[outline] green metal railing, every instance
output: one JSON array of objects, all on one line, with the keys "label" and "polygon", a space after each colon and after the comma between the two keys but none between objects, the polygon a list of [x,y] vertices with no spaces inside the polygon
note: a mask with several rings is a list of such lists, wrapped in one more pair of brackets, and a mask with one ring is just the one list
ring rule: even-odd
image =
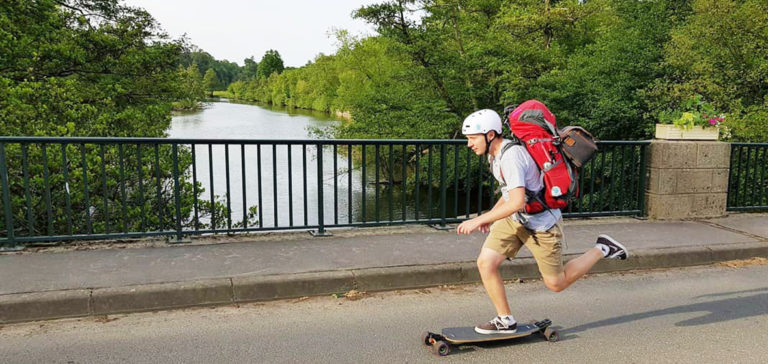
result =
[{"label": "green metal railing", "polygon": [[644,198],[646,157],[646,150],[651,141],[601,141],[597,143],[599,150],[595,157],[583,166],[579,174],[580,197],[571,203],[563,212],[564,217],[626,216],[641,216],[645,214]]},{"label": "green metal railing", "polygon": [[[327,228],[411,224],[445,225],[459,222],[490,207],[497,199],[495,181],[490,174],[484,157],[474,155],[463,140],[227,140],[205,139],[0,137],[0,177],[3,207],[0,211],[0,248],[10,249],[29,243],[49,241],[115,239],[167,236],[171,242],[179,242],[191,235],[298,229],[310,229],[317,235],[327,234]],[[564,216],[642,215],[645,151],[649,142],[599,142],[599,154],[580,173],[582,196],[564,211]]]},{"label": "green metal railing", "polygon": [[768,211],[768,171],[766,171],[768,163],[768,143],[731,143],[731,159],[728,189],[727,210],[732,211]]}]

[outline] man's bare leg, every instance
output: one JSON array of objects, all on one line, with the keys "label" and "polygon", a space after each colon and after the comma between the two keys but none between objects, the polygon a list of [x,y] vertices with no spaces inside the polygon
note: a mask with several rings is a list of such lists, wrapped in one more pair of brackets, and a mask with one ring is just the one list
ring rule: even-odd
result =
[{"label": "man's bare leg", "polygon": [[598,248],[592,248],[580,256],[569,261],[565,266],[563,272],[557,275],[553,275],[543,276],[544,284],[551,290],[555,292],[559,292],[567,288],[590,270],[597,262],[603,258],[603,252]]},{"label": "man's bare leg", "polygon": [[595,247],[589,250],[577,258],[570,261],[566,264],[562,273],[555,275],[543,276],[544,284],[551,290],[555,292],[559,292],[567,288],[585,274],[600,260],[606,257],[620,259],[626,259],[628,255],[625,247],[607,235],[600,235]]},{"label": "man's bare leg", "polygon": [[491,249],[483,248],[477,259],[477,263],[478,267],[484,287],[499,316],[509,315],[511,314],[504,286],[503,280],[499,271],[499,266],[507,257]]}]

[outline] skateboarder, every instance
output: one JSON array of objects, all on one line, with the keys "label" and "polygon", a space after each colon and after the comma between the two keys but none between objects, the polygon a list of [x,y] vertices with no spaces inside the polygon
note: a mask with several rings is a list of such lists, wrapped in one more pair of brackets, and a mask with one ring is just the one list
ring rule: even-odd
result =
[{"label": "skateboarder", "polygon": [[472,113],[464,120],[462,132],[468,140],[467,145],[478,155],[487,154],[493,175],[500,184],[502,196],[491,210],[459,225],[457,229],[457,234],[469,234],[478,230],[488,235],[476,261],[484,287],[497,312],[497,316],[487,322],[476,326],[475,331],[482,334],[511,333],[516,331],[517,324],[511,313],[502,279],[498,268],[505,259],[514,257],[524,244],[531,252],[536,261],[546,287],[555,292],[564,290],[590,270],[600,259],[611,258],[625,260],[628,256],[627,249],[608,235],[598,235],[595,247],[564,265],[562,259],[562,246],[561,213],[559,209],[551,209],[532,215],[523,213],[526,202],[526,189],[536,193],[543,188],[538,167],[523,145],[506,145],[513,142],[502,137],[502,125],[500,116],[493,110],[486,109]]}]

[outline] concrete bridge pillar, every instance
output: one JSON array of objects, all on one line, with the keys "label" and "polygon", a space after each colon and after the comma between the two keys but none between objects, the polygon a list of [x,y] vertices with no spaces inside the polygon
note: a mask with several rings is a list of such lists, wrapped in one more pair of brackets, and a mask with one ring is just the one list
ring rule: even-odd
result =
[{"label": "concrete bridge pillar", "polygon": [[731,149],[730,144],[716,141],[693,141],[653,140],[647,151],[647,184],[645,196],[647,209],[647,216],[651,219],[663,220],[718,217],[726,215],[726,209]]}]

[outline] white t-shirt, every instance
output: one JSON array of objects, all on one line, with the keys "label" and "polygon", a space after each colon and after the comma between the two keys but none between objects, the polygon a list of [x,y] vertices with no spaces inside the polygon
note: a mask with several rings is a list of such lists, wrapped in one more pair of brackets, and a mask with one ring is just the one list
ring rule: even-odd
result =
[{"label": "white t-shirt", "polygon": [[[523,145],[512,145],[505,152],[501,153],[507,143],[511,143],[511,140],[503,139],[500,150],[501,155],[499,159],[489,154],[488,160],[491,166],[492,173],[501,186],[502,197],[507,201],[509,200],[509,191],[518,187],[523,187],[532,192],[539,192],[543,187],[543,182],[540,177],[540,173],[537,165]],[[544,210],[537,214],[532,215],[521,212],[519,213],[525,221],[524,226],[530,230],[539,231],[547,231],[561,219],[562,215],[560,209]],[[518,214],[513,214],[512,217],[515,221],[520,221]]]}]

